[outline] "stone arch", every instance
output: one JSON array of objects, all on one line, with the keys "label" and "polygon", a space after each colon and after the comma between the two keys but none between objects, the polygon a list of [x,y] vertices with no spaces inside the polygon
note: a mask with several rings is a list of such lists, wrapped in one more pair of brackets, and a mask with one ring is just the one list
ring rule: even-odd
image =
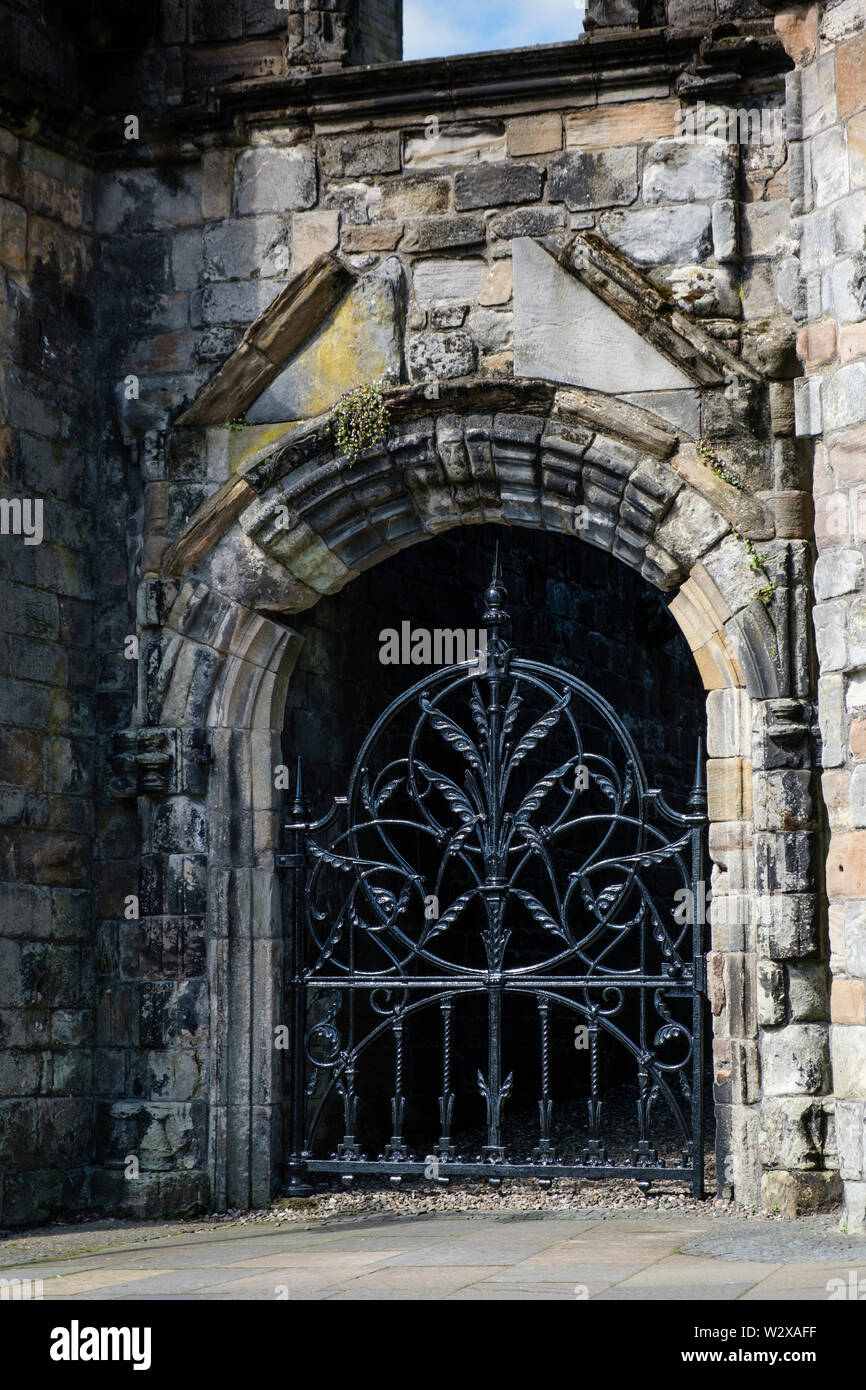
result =
[{"label": "stone arch", "polygon": [[[673,597],[671,608],[691,648],[708,695],[708,761],[714,903],[709,989],[718,1028],[714,1044],[720,1141],[724,1186],[752,1202],[768,1172],[779,1186],[789,1175],[784,1134],[768,1139],[760,1126],[758,961],[808,957],[817,947],[817,920],[808,872],[796,868],[803,836],[778,797],[779,773],[794,768],[809,777],[808,660],[791,640],[796,615],[807,602],[807,545],[775,536],[773,518],[757,497],[719,474],[736,477],[736,459],[706,461],[692,439],[656,415],[596,392],[530,380],[464,380],[388,391],[388,437],[351,464],[335,451],[329,416],[288,428],[204,505],[165,554],[161,576],[148,581],[152,599],[139,705],[151,727],[199,731],[211,757],[207,787],[185,785],[181,768],[149,827],[173,820],[175,849],[206,856],[210,1059],[205,1166],[214,1205],[239,1206],[267,1201],[279,1176],[284,1080],[272,1030],[281,1023],[282,931],[272,857],[279,844],[278,799],[271,771],[279,762],[284,695],[300,642],[288,620],[397,550],[451,527],[485,521],[560,531],[608,550]],[[771,1097],[786,1096],[785,1070],[804,1041],[791,1027],[775,1033]],[[824,1056],[826,1026],[808,1042]],[[756,541],[762,543],[763,576],[755,576]],[[776,866],[795,866],[783,881]]]}]

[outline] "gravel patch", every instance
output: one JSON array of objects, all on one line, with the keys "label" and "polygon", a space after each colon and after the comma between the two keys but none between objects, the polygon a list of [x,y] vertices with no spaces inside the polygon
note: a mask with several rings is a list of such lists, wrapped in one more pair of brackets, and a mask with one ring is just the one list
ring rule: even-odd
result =
[{"label": "gravel patch", "polygon": [[712,1256],[722,1259],[792,1263],[835,1262],[866,1263],[866,1235],[847,1236],[839,1231],[838,1218],[832,1217],[806,1217],[778,1222],[771,1231],[754,1223],[731,1222],[695,1237],[679,1248],[683,1254]]}]

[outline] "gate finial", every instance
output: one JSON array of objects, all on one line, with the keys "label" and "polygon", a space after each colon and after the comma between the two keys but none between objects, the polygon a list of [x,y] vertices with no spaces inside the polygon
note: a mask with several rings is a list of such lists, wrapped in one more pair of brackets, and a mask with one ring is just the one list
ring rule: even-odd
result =
[{"label": "gate finial", "polygon": [[697,745],[697,752],[695,774],[691,792],[687,804],[687,810],[689,814],[707,816],[707,806],[706,771],[703,750],[703,737],[699,735]]},{"label": "gate finial", "polygon": [[298,755],[296,763],[296,773],[295,798],[291,810],[291,816],[296,822],[305,819],[308,814],[308,807],[304,793],[302,763],[302,758]]},{"label": "gate finial", "polygon": [[503,605],[508,597],[507,590],[502,582],[500,544],[497,539],[495,549],[494,564],[490,582],[484,594],[484,610],[481,618],[488,632],[487,649],[496,651],[501,645],[500,629],[508,622],[508,614]]}]

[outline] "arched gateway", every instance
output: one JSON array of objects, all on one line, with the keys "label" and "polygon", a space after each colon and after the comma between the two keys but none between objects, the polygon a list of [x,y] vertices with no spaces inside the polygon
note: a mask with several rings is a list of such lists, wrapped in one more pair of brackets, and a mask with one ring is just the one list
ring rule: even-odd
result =
[{"label": "arched gateway", "polygon": [[[572,601],[557,633],[589,632],[597,668],[622,659],[623,644],[593,641],[595,579],[631,566],[607,620],[654,584],[677,620],[706,692],[706,771],[712,891],[706,970],[721,1191],[790,1215],[843,1203],[849,1231],[866,1225],[866,296],[864,292],[863,13],[853,1],[591,0],[579,39],[507,52],[401,62],[399,0],[277,7],[232,0],[226,5],[166,5],[163,21],[103,34],[93,51],[55,15],[12,24],[0,128],[2,548],[3,766],[0,844],[0,1225],[96,1208],[150,1215],[263,1203],[285,1182],[288,1081],[284,1048],[289,940],[275,856],[286,851],[276,778],[283,718],[312,728],[320,776],[332,752],[317,712],[350,706],[328,644],[348,612],[395,607],[424,554],[479,556],[499,529],[526,555],[528,624]],[[388,433],[351,461],[336,448],[334,406],[356,387],[381,385]],[[650,719],[669,718],[665,757],[683,764],[675,694],[659,695],[650,623],[630,662]],[[372,676],[346,728],[372,717]],[[653,592],[629,614],[628,633],[660,605]]]},{"label": "arched gateway", "polygon": [[[742,436],[712,448],[675,422],[681,386],[651,397],[668,418],[641,405],[647,361],[629,392],[613,394],[538,378],[465,376],[385,389],[388,436],[351,461],[336,450],[333,414],[259,429],[251,455],[194,516],[163,556],[160,573],[144,580],[140,726],[125,739],[126,788],[150,795],[144,818],[149,873],[169,873],[171,855],[194,860],[203,891],[199,908],[207,939],[207,1001],[195,1019],[208,1038],[209,1075],[206,1107],[173,1107],[171,1117],[190,1156],[190,1184],[206,1180],[217,1203],[263,1202],[284,1173],[288,1079],[273,1038],[286,1023],[287,944],[273,857],[282,851],[280,797],[274,786],[285,696],[300,643],[290,618],[398,549],[453,527],[484,522],[549,530],[610,552],[668,594],[707,691],[709,845],[714,864],[709,986],[714,1015],[715,1096],[721,1184],[744,1200],[786,1192],[786,1182],[820,1202],[834,1176],[816,1164],[791,1176],[787,1154],[814,1143],[827,1067],[827,1022],[798,1023],[767,1013],[768,976],[787,966],[809,972],[820,953],[818,913],[808,858],[812,674],[806,634],[809,559],[807,542],[780,534],[773,512],[742,479],[763,448],[748,422],[761,419],[767,383],[684,314],[666,305],[651,353],[689,378],[689,392],[739,411]],[[181,422],[190,437],[237,413],[239,375],[244,409],[274,386],[285,352],[250,378],[246,356],[274,332],[279,307],[270,309]],[[600,243],[577,237],[557,260],[628,319],[649,284]],[[307,272],[301,290],[326,286],[317,317],[333,333],[331,312],[345,268],[328,255]],[[758,1059],[763,1023],[773,1024],[762,1086]],[[111,1109],[120,1133],[135,1102],[118,1102]],[[284,331],[303,294],[289,286]],[[804,1101],[804,1073],[818,1079]]]}]

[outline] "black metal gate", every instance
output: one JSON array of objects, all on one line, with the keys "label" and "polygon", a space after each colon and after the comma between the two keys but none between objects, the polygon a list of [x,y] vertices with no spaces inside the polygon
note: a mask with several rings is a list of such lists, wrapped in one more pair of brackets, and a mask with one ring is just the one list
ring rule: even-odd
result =
[{"label": "black metal gate", "polygon": [[[685,1179],[703,1196],[703,891],[705,811],[701,755],[686,814],[678,814],[649,784],[633,738],[609,704],[585,684],[561,670],[517,657],[502,635],[507,619],[498,559],[483,611],[487,650],[426,677],[390,705],[367,735],[352,772],[348,792],[321,821],[310,820],[299,778],[288,829],[292,851],[277,858],[292,877],[292,1033],[290,1192],[302,1194],[315,1174],[453,1177],[620,1177]],[[518,1137],[509,1140],[509,1096]]]}]

